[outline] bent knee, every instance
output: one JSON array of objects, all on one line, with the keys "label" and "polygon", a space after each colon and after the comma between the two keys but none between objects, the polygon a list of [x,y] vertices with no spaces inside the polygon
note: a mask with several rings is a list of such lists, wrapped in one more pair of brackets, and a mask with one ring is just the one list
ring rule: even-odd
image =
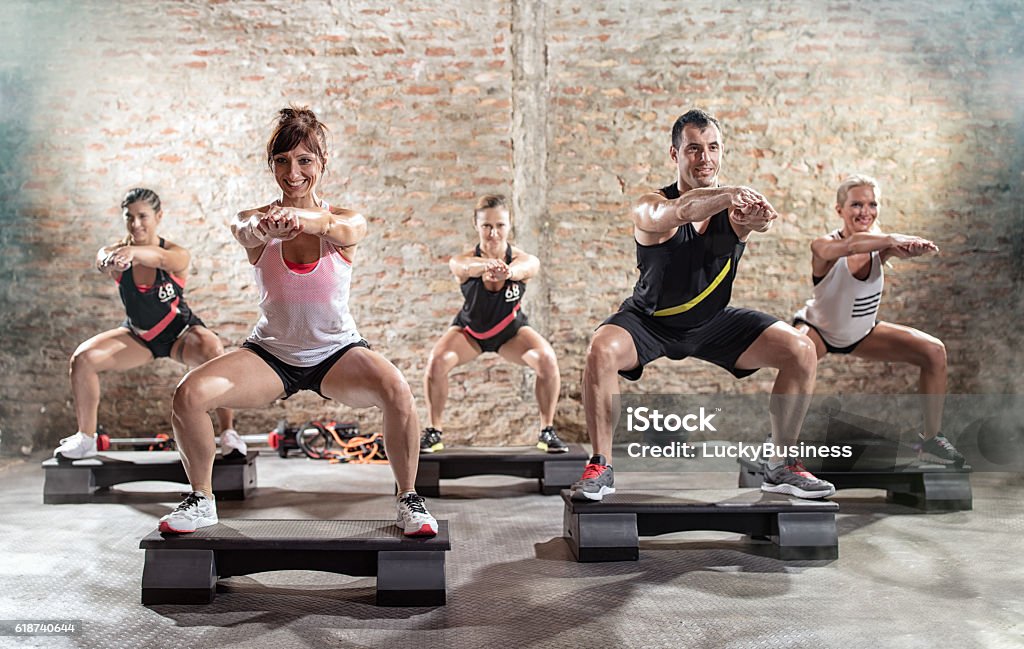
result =
[{"label": "bent knee", "polygon": [[595,337],[591,342],[587,350],[586,365],[588,370],[600,372],[614,372],[621,369],[621,359],[625,351],[619,341]]},{"label": "bent knee", "polygon": [[196,350],[198,356],[205,362],[224,354],[224,349],[220,340],[212,331],[205,329],[194,329],[186,343],[191,347]]},{"label": "bent knee", "polygon": [[923,365],[929,369],[936,370],[945,370],[947,363],[947,355],[945,345],[940,340],[933,338],[928,342],[923,359]]},{"label": "bent knee", "polygon": [[448,362],[446,362],[447,353],[434,354],[432,352],[428,358],[426,370],[427,377],[431,380],[440,380],[445,378],[450,371]]},{"label": "bent knee", "polygon": [[809,338],[805,333],[801,333],[791,336],[787,342],[786,351],[789,362],[793,365],[806,371],[815,372],[818,360],[818,353],[814,341]]},{"label": "bent knee", "polygon": [[557,359],[552,349],[549,348],[539,351],[537,360],[536,373],[540,376],[547,378],[555,377],[559,375],[559,371]]},{"label": "bent knee", "polygon": [[216,406],[209,404],[209,398],[200,379],[189,371],[176,387],[172,399],[172,413],[177,413],[209,410]]},{"label": "bent knee", "polygon": [[96,365],[100,360],[98,351],[80,346],[72,355],[69,362],[69,372],[73,374],[84,371],[96,371]]},{"label": "bent knee", "polygon": [[398,370],[394,368],[382,377],[377,391],[380,407],[403,412],[411,412],[414,408],[414,402],[411,389],[404,377]]}]

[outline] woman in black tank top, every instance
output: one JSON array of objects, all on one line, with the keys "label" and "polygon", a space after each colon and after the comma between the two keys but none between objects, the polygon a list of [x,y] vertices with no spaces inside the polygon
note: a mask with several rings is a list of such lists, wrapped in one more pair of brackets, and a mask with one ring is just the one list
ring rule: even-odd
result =
[{"label": "woman in black tank top", "polygon": [[[96,455],[97,413],[100,395],[99,373],[112,370],[126,370],[143,365],[157,358],[169,357],[192,368],[224,353],[221,342],[188,307],[184,298],[184,278],[190,259],[187,249],[159,237],[157,230],[163,215],[160,199],[151,189],[135,188],[127,193],[121,204],[128,235],[117,243],[100,249],[96,258],[96,268],[117,282],[127,318],[122,325],[94,336],[78,346],[70,361],[70,374],[78,431],[64,440],[54,453],[58,458],[75,459]],[[218,414],[224,444],[234,450],[245,452],[245,446],[233,429],[233,415],[230,409],[219,409]]]},{"label": "woman in black tank top", "polygon": [[480,241],[474,248],[452,258],[449,264],[465,299],[463,306],[450,327],[435,344],[430,354],[424,379],[429,421],[421,440],[421,452],[432,452],[444,449],[441,441],[442,417],[448,394],[448,374],[456,367],[469,362],[484,352],[495,352],[510,362],[532,368],[536,374],[535,392],[540,412],[540,431],[537,447],[552,453],[567,452],[569,448],[558,437],[552,424],[560,386],[560,377],[556,358],[550,344],[530,326],[520,307],[527,281],[539,271],[540,264],[537,258],[511,245],[508,241],[511,222],[506,200],[503,196],[484,196],[477,202],[472,221]]}]

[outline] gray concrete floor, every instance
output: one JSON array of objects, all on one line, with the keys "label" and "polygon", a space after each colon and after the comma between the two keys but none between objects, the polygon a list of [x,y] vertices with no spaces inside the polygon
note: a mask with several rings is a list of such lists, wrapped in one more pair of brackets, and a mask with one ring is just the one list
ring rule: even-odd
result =
[{"label": "gray concrete floor", "polygon": [[[562,499],[537,493],[535,481],[488,475],[442,482],[443,499],[430,499],[431,512],[450,521],[454,546],[448,557],[448,605],[434,608],[379,608],[373,605],[375,580],[311,572],[276,572],[223,580],[211,606],[140,606],[143,554],[137,544],[178,499],[179,485],[142,483],[121,488],[153,492],[125,504],[42,505],[42,457],[0,466],[0,619],[83,619],[81,634],[73,637],[0,638],[2,647],[419,647],[785,647],[822,649],[832,647],[1024,647],[1024,542],[1024,481],[1019,474],[973,474],[974,511],[930,514],[886,503],[881,490],[840,491],[840,559],[830,562],[780,562],[733,533],[693,532],[642,539],[639,562],[577,564],[562,540]],[[264,455],[258,459],[259,490],[245,502],[220,502],[220,517],[259,518],[384,519],[393,515],[390,473],[386,466],[354,466]],[[616,478],[618,488],[733,488],[736,473],[664,474],[620,473]]]}]

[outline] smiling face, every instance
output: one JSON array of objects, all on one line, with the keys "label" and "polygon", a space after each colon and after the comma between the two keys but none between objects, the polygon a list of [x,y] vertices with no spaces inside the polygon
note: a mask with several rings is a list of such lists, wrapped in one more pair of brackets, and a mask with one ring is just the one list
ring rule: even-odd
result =
[{"label": "smiling face", "polygon": [[128,204],[123,211],[127,231],[131,235],[133,245],[154,245],[158,240],[157,227],[162,217],[162,211],[155,211],[147,201],[141,200]]},{"label": "smiling face", "polygon": [[279,186],[282,190],[287,203],[298,205],[313,199],[315,189],[322,174],[324,166],[319,157],[304,144],[299,143],[293,150],[275,154],[272,158],[272,162],[275,178]]},{"label": "smiling face", "polygon": [[506,252],[511,225],[509,211],[502,207],[482,208],[476,212],[476,229],[479,235],[481,249],[488,252],[493,256],[501,256]]},{"label": "smiling face", "polygon": [[693,124],[688,124],[683,128],[678,150],[674,145],[670,147],[670,156],[677,165],[679,182],[682,190],[717,186],[722,153],[721,133],[716,125],[712,123],[702,129]]},{"label": "smiling face", "polygon": [[844,203],[835,205],[837,212],[843,220],[843,234],[848,236],[860,232],[870,232],[874,228],[879,212],[879,204],[876,198],[874,188],[870,185],[853,186],[847,191]]}]

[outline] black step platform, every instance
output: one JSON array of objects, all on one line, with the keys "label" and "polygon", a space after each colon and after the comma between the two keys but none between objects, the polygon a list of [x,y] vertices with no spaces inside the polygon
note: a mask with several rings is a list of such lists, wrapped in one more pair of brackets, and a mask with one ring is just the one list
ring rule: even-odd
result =
[{"label": "black step platform", "polygon": [[[972,510],[973,504],[970,477],[971,469],[969,465],[959,469],[938,465],[912,463],[884,468],[837,471],[811,469],[815,476],[833,483],[837,489],[866,488],[886,489],[888,501],[928,511],[945,511]],[[740,460],[739,487],[760,487],[763,479],[763,465],[746,460]]]},{"label": "black step platform", "polygon": [[446,604],[445,553],[451,548],[447,521],[438,521],[438,534],[433,537],[404,537],[394,521],[290,520],[227,520],[186,535],[165,535],[155,530],[142,540],[139,547],[146,551],[142,585],[143,605],[168,604],[208,604],[214,600],[217,579],[262,572],[286,570],[307,570],[377,577],[376,604],[382,606],[437,606]]},{"label": "black step platform", "polygon": [[570,486],[579,479],[590,456],[581,446],[573,444],[566,453],[547,453],[534,447],[451,447],[435,453],[421,453],[415,486],[418,494],[434,498],[441,495],[439,481],[470,476],[495,474],[538,479],[540,492],[546,495],[553,495]]},{"label": "black step platform", "polygon": [[[105,451],[96,456],[79,460],[59,460],[50,457],[41,464],[44,470],[44,486],[43,503],[50,504],[116,502],[128,493],[120,491],[112,492],[109,487],[120,484],[143,481],[161,481],[188,484],[188,480],[177,451]],[[243,457],[224,459],[218,453],[213,466],[213,489],[217,498],[225,500],[244,500],[257,484],[256,463],[257,451],[250,451]]]},{"label": "black step platform", "polygon": [[586,562],[639,560],[639,536],[652,536],[679,531],[716,530],[742,533],[752,537],[771,539],[778,547],[778,557],[783,560],[838,559],[837,504],[829,501],[814,501],[750,490],[685,490],[666,492],[618,491],[599,501],[578,502],[570,499],[569,489],[561,493],[564,501],[564,534],[577,561]]}]

